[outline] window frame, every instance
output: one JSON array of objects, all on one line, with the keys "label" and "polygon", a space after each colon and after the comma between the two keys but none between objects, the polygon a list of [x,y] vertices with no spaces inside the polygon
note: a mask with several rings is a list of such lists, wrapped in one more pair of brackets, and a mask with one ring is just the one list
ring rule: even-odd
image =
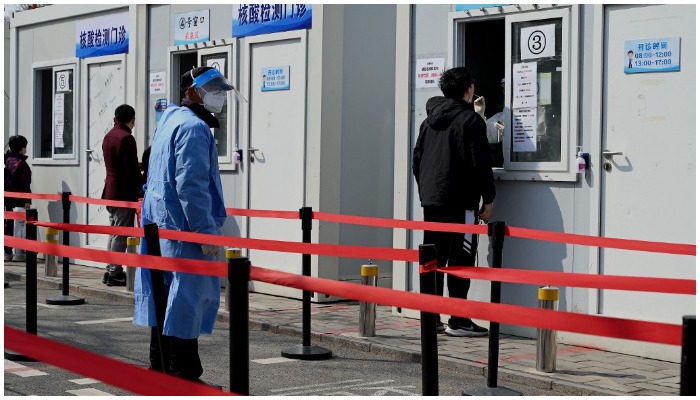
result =
[{"label": "window frame", "polygon": [[[30,129],[31,135],[31,157],[33,165],[78,165],[80,161],[80,144],[81,140],[80,129],[80,66],[79,59],[74,58],[56,60],[32,63],[32,86],[31,90],[32,96],[31,102],[33,106],[31,112],[31,125]],[[44,70],[51,70],[51,80],[52,104],[56,91],[54,78],[57,71],[61,71],[72,70],[73,76],[73,85],[72,89],[73,97],[73,148],[71,154],[56,154],[55,149],[55,143],[53,133],[53,122],[55,119],[55,111],[53,105],[51,108],[52,133],[51,138],[51,157],[41,157],[40,149],[36,148],[37,143],[41,143],[41,132],[36,131],[40,125],[41,114],[37,111],[42,108],[37,106],[37,97],[41,88],[38,79],[38,72]],[[46,82],[41,82],[42,86]]]},{"label": "window frame", "polygon": [[[218,40],[175,46],[170,46],[168,49],[169,54],[168,61],[167,73],[170,78],[168,79],[167,92],[168,104],[172,103],[178,99],[175,98],[179,89],[179,76],[173,76],[175,56],[182,53],[196,53],[197,61],[197,66],[201,66],[201,61],[203,56],[225,52],[228,64],[226,74],[228,80],[237,88],[239,87],[238,80],[238,70],[236,65],[238,52],[236,39],[230,40]],[[239,143],[238,132],[238,101],[236,101],[232,92],[228,93],[228,108],[226,116],[227,120],[227,138],[226,149],[223,156],[218,156],[219,168],[222,171],[236,171],[239,164],[234,162],[233,153],[235,150],[235,145]]]},{"label": "window frame", "polygon": [[[576,144],[581,140],[578,130],[579,62],[579,5],[558,6],[529,4],[497,6],[449,13],[448,44],[448,55],[446,69],[464,64],[464,27],[466,23],[495,18],[504,18],[506,31],[505,56],[505,109],[506,117],[503,141],[503,150],[504,164],[503,168],[494,168],[495,180],[551,181],[574,182],[578,179],[574,164]],[[561,18],[562,22],[562,138],[560,148],[561,157],[559,162],[521,162],[511,161],[512,129],[511,125],[512,89],[512,35],[513,23],[552,19]]]}]

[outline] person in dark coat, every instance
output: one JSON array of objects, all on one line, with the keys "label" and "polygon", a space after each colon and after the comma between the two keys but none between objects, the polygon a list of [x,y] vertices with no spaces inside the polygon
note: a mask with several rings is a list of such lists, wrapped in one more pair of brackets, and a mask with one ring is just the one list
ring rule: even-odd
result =
[{"label": "person in dark coat", "polygon": [[[4,190],[14,192],[31,193],[30,185],[31,183],[31,169],[26,161],[28,157],[26,156],[28,142],[26,138],[20,135],[9,137],[8,143],[9,149],[5,156],[5,179]],[[13,211],[13,208],[18,207],[30,208],[31,203],[30,199],[26,199],[6,197],[4,202],[6,211]],[[24,255],[20,252],[14,255],[11,247],[4,246],[4,261],[24,261]],[[14,236],[14,220],[5,220],[5,235]]]},{"label": "person in dark coat", "polygon": [[[412,169],[417,183],[425,221],[449,223],[478,224],[480,218],[486,222],[490,219],[495,192],[485,121],[475,112],[473,103],[474,87],[471,72],[463,66],[447,70],[440,79],[440,87],[444,95],[431,98],[426,103],[427,118],[421,124],[418,138],[413,152]],[[434,244],[437,252],[437,266],[475,266],[477,243],[477,235],[425,230],[424,244]],[[488,335],[488,330],[477,325],[468,318],[452,316],[444,332],[451,336],[472,337]],[[471,280],[448,275],[447,282],[450,297],[466,299]],[[443,273],[437,273],[437,294],[443,295]],[[438,319],[438,331],[444,326]],[[480,201],[483,205],[479,212]]]},{"label": "person in dark coat", "polygon": [[[102,199],[128,201],[137,201],[139,193],[144,182],[139,166],[136,142],[132,134],[132,130],[135,124],[135,109],[124,103],[115,109],[114,126],[105,136],[102,145],[103,156],[106,169],[106,176]],[[107,206],[111,226],[121,226],[134,227],[135,209]],[[107,271],[102,281],[109,286],[126,286],[126,275],[121,265],[110,264],[106,267]],[[111,235],[108,242],[108,250],[123,253],[126,249],[126,236]]]}]

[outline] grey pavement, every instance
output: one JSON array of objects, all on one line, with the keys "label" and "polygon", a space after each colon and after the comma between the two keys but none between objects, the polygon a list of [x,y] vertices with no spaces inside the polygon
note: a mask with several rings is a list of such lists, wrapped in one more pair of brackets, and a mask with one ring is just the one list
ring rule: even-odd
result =
[{"label": "grey pavement", "polygon": [[[567,394],[572,395],[678,395],[680,390],[680,364],[559,343],[557,350],[557,371],[552,373],[538,372],[535,367],[536,340],[532,339],[502,334],[500,338],[498,377],[499,386],[506,386],[510,382],[553,391],[553,395]],[[391,314],[391,307],[377,306],[376,336],[370,338],[358,337],[359,303],[349,301],[329,304],[311,304],[311,335],[314,342],[322,347],[324,343],[416,362],[420,362],[420,321]],[[250,328],[298,337],[301,345],[302,324],[301,319],[302,301],[257,293],[250,293]],[[482,376],[486,385],[488,346],[488,338],[460,338],[438,335],[439,368],[475,376]],[[70,273],[70,295],[98,298],[133,305],[133,295],[123,287],[108,287],[101,282],[104,269],[71,264]],[[4,262],[5,281],[24,281],[25,263]],[[42,287],[60,288],[62,281],[60,264],[58,277],[44,277],[43,261],[38,261],[38,285]],[[228,321],[228,313],[224,308],[224,292],[219,313],[219,321]]]}]

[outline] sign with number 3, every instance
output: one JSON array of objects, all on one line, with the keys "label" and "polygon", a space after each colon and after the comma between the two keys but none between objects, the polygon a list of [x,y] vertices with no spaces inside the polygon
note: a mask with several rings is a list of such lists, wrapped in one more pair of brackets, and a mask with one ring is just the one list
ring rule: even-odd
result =
[{"label": "sign with number 3", "polygon": [[549,25],[545,25],[522,28],[520,32],[521,56],[521,60],[533,59],[547,57],[555,57],[555,27],[554,23]]}]

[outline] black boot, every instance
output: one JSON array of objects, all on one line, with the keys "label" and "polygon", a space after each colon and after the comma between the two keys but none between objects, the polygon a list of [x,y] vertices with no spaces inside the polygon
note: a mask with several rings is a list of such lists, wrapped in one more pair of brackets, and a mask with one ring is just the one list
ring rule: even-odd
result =
[{"label": "black boot", "polygon": [[170,346],[170,374],[192,381],[198,381],[203,372],[201,361],[198,354],[198,343],[197,339],[185,339],[169,336],[163,336],[168,338]]},{"label": "black boot", "polygon": [[149,369],[154,370],[165,373],[169,373],[169,356],[170,352],[169,341],[166,336],[162,336],[162,344],[164,348],[163,354],[165,355],[165,364],[166,370],[163,370],[160,347],[158,341],[158,331],[156,327],[151,327],[151,338],[150,343],[149,354],[150,364]]}]

